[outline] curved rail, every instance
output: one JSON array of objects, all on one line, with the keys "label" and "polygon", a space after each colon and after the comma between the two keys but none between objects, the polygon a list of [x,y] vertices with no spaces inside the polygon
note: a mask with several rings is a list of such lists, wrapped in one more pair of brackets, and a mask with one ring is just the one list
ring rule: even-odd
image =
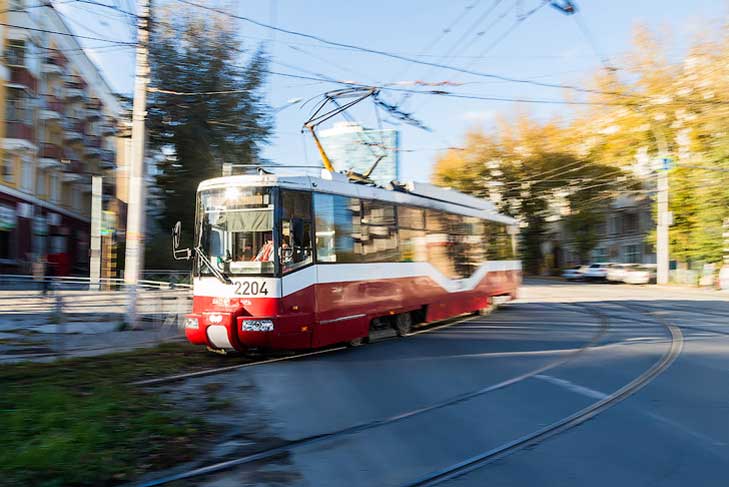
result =
[{"label": "curved rail", "polygon": [[[607,317],[604,313],[585,307],[587,312],[598,316],[600,328],[590,340],[581,347],[567,353],[559,359],[515,377],[429,405],[387,417],[357,424],[346,428],[303,438],[285,443],[277,447],[237,458],[169,475],[134,485],[138,487],[153,487],[170,483],[175,481],[187,479],[227,470],[237,466],[271,458],[299,447],[306,446],[325,441],[396,423],[407,419],[467,401],[474,398],[508,387],[559,366],[571,360],[588,349],[595,346],[606,333],[609,325]],[[475,317],[436,327],[427,331],[432,331],[467,321],[471,321]],[[574,307],[584,308],[580,305],[575,303]]]},{"label": "curved rail", "polygon": [[648,369],[632,381],[608,396],[571,415],[529,434],[440,470],[432,472],[412,482],[406,483],[401,487],[423,487],[436,485],[478,469],[492,462],[524,448],[547,439],[581,424],[622,401],[640,390],[671,365],[679,355],[683,346],[683,335],[678,327],[656,319],[661,324],[667,328],[671,335],[671,345],[665,354]]}]

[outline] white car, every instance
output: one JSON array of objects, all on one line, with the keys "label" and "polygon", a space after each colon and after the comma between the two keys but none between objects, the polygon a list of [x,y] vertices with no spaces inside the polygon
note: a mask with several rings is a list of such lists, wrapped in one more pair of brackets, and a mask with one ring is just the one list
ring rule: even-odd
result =
[{"label": "white car", "polygon": [[582,279],[585,270],[585,266],[577,266],[563,270],[561,277],[569,281],[579,280]]},{"label": "white car", "polygon": [[606,280],[608,270],[611,264],[607,263],[594,263],[589,265],[583,274],[583,278],[586,280]]},{"label": "white car", "polygon": [[623,280],[627,284],[648,284],[656,281],[656,265],[641,265],[627,271]]},{"label": "white car", "polygon": [[606,279],[611,282],[623,282],[628,271],[639,266],[639,264],[628,264],[616,263],[618,264],[613,264],[607,269]]}]

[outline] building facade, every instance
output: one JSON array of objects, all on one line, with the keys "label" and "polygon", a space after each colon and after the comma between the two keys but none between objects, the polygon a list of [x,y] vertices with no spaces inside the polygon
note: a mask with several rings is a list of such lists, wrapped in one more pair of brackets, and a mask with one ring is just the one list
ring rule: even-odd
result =
[{"label": "building facade", "polygon": [[0,95],[3,117],[0,123],[0,241],[0,273],[28,273],[32,261],[43,255],[54,264],[54,271],[60,274],[87,273],[90,237],[91,176],[103,176],[104,208],[118,211],[115,182],[117,144],[116,135],[121,108],[118,100],[94,63],[88,58],[59,13],[50,5],[40,6],[29,0],[0,1],[3,50]]},{"label": "building facade", "polygon": [[[620,197],[613,200],[605,207],[602,221],[596,228],[597,241],[589,256],[590,262],[614,262],[651,264],[656,262],[655,247],[648,241],[648,237],[655,228],[655,224],[652,214],[652,200],[648,195],[634,197]],[[581,260],[573,235],[568,230],[561,219],[553,225],[551,238],[543,251],[550,259],[548,267],[557,269],[587,263]]]},{"label": "building facade", "polygon": [[365,128],[358,124],[349,122],[339,122],[329,129],[320,131],[320,139],[333,165],[337,171],[343,171],[352,170],[363,175],[368,172],[377,159],[381,157],[370,177],[379,185],[384,186],[395,180],[399,180],[399,132],[394,129],[385,129],[379,130]]}]

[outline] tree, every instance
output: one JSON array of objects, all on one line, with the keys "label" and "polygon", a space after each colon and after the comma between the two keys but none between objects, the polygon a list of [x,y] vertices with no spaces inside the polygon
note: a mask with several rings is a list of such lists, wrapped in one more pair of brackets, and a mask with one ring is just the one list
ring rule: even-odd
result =
[{"label": "tree", "polygon": [[502,122],[498,131],[491,136],[476,132],[467,134],[465,147],[461,150],[449,150],[436,164],[433,179],[435,183],[478,196],[493,199],[500,212],[518,218],[521,229],[521,255],[526,272],[541,273],[545,266],[542,244],[548,239],[551,232],[550,222],[562,212],[568,213],[568,227],[583,259],[595,245],[596,237],[595,227],[602,222],[601,200],[623,182],[622,171],[595,161],[588,156],[581,156],[574,151],[573,134],[556,122],[538,124],[522,113],[513,124]]},{"label": "tree", "polygon": [[[174,11],[169,8],[159,10],[151,36],[150,55],[152,89],[148,111],[149,136],[152,147],[162,150],[167,156],[158,166],[160,174],[157,179],[164,206],[161,217],[161,228],[168,229],[179,219],[185,228],[192,228],[196,190],[200,180],[221,175],[222,163],[252,163],[259,159],[261,145],[267,142],[272,125],[261,91],[268,61],[264,50],[260,48],[252,52],[247,63],[241,66],[240,58],[248,53],[241,46],[236,27],[225,16],[206,13],[203,17],[181,9],[176,5]],[[212,92],[229,92],[214,94],[204,94]]]}]

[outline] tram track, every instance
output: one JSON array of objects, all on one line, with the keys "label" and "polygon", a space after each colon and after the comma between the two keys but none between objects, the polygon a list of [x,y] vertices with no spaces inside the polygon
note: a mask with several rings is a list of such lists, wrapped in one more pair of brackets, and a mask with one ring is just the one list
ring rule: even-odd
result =
[{"label": "tram track", "polygon": [[[636,393],[647,385],[670,366],[679,356],[683,347],[684,340],[680,327],[653,315],[648,314],[656,321],[667,329],[671,337],[670,347],[663,355],[646,370],[630,382],[611,394],[572,414],[535,431],[504,444],[488,450],[449,466],[430,473],[416,480],[401,485],[400,487],[424,487],[437,485],[479,469],[495,461],[528,447],[533,446],[559,434],[580,425],[621,402]],[[639,310],[628,305],[619,304],[619,306],[645,314],[646,310]]]},{"label": "tram track", "polygon": [[[331,353],[347,349],[347,346],[337,346],[309,352],[302,352],[280,357],[256,359],[248,362],[231,365],[160,377],[140,380],[129,383],[134,386],[154,386],[182,381],[193,378],[222,374],[235,371],[240,369],[299,359]],[[407,337],[433,332],[475,319],[479,315],[468,315],[466,318],[462,316],[445,320],[424,326],[416,329],[407,335]],[[378,339],[376,343],[387,341],[397,337]]]},{"label": "tram track", "polygon": [[[595,309],[575,303],[569,306],[577,309],[581,312],[598,317],[598,330],[582,347],[568,351],[558,359],[514,377],[425,406],[375,420],[359,423],[342,429],[309,436],[286,442],[279,446],[239,457],[171,474],[154,479],[135,484],[136,487],[153,487],[168,484],[177,481],[199,477],[224,471],[243,465],[278,457],[298,448],[336,439],[396,423],[457,404],[509,387],[564,364],[598,344],[608,331],[609,320],[607,315]],[[417,330],[409,335],[415,335],[435,331],[472,320],[479,316],[475,316],[424,330]],[[241,366],[234,366],[224,371],[234,370]],[[298,355],[289,359],[302,357]],[[250,366],[255,364],[240,364]]]}]

